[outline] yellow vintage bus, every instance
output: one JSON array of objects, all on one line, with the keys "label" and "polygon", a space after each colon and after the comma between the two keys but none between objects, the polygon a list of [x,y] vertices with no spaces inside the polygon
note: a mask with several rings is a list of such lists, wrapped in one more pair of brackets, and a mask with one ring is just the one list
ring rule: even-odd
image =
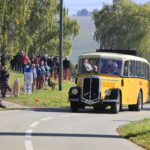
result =
[{"label": "yellow vintage bus", "polygon": [[96,110],[104,109],[109,105],[112,113],[117,113],[121,110],[123,105],[128,105],[128,109],[132,111],[139,111],[143,108],[143,104],[149,100],[150,72],[150,66],[149,62],[145,59],[137,56],[135,51],[125,50],[99,50],[94,53],[83,54],[79,56],[78,65],[78,70],[77,83],[75,87],[71,87],[69,91],[69,98],[71,111],[74,112],[78,111],[79,108],[85,108],[85,106],[92,106]]}]

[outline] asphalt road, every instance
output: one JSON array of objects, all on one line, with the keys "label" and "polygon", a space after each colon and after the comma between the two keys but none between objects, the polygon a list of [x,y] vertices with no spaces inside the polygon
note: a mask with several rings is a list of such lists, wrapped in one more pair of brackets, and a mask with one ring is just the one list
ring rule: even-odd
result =
[{"label": "asphalt road", "polygon": [[117,127],[122,124],[146,118],[150,118],[150,104],[146,104],[141,112],[130,112],[126,110],[123,111],[118,114],[112,114],[108,111],[98,113],[94,113],[91,109],[87,109],[86,111],[82,111],[78,113],[71,113],[68,108],[62,109],[56,109],[52,108],[48,109],[21,110],[5,111],[0,111],[0,150],[108,150],[112,149],[119,150],[139,150],[143,149],[127,140],[120,137],[116,131]]}]

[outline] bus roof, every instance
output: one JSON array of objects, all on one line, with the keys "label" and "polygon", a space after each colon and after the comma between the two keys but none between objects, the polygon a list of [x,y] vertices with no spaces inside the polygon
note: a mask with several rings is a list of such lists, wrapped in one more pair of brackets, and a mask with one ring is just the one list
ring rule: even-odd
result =
[{"label": "bus roof", "polygon": [[149,63],[146,59],[139,57],[131,55],[128,55],[116,53],[100,52],[97,53],[97,52],[93,53],[86,53],[79,56],[79,59],[86,58],[102,58],[100,57],[107,58],[111,58],[123,60],[132,60],[141,61],[149,64]]}]

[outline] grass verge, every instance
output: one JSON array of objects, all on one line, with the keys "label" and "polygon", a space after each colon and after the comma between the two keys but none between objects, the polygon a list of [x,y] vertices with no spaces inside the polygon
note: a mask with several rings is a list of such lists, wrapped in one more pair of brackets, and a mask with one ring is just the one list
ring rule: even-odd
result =
[{"label": "grass verge", "polygon": [[148,150],[150,150],[150,119],[145,119],[140,121],[129,123],[130,124],[126,124],[118,128],[117,130],[122,137],[126,138],[140,146]]},{"label": "grass verge", "polygon": [[6,110],[0,107],[0,111]]},{"label": "grass verge", "polygon": [[[67,81],[63,81],[62,85],[62,89],[64,90],[60,91],[58,89],[58,84],[55,89],[56,90],[53,90],[49,87],[48,86],[41,90],[37,90],[32,93],[32,94],[28,96],[24,94],[23,89],[23,75],[15,72],[11,72],[10,75],[10,85],[12,85],[13,81],[18,78],[19,78],[22,91],[20,95],[21,96],[16,97],[12,97],[6,98],[6,100],[21,104],[33,107],[65,107],[69,106],[68,99],[68,92],[70,87],[74,85],[74,83]],[[56,83],[58,82],[56,81],[55,81]]]}]

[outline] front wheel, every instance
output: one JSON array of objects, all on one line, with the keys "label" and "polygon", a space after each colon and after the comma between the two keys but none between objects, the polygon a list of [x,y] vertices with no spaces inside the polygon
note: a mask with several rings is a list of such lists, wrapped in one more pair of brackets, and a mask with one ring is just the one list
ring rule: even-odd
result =
[{"label": "front wheel", "polygon": [[71,112],[77,112],[79,108],[78,104],[74,102],[70,102],[70,106]]},{"label": "front wheel", "polygon": [[135,109],[135,105],[128,105],[129,112],[130,111],[134,111]]},{"label": "front wheel", "polygon": [[119,92],[118,91],[117,102],[113,103],[112,102],[111,108],[111,112],[115,114],[119,113],[119,112],[121,109],[121,97]]},{"label": "front wheel", "polygon": [[107,106],[102,105],[96,106],[98,105],[94,106],[93,107],[94,111],[99,112],[97,111],[105,110],[105,107]]}]

